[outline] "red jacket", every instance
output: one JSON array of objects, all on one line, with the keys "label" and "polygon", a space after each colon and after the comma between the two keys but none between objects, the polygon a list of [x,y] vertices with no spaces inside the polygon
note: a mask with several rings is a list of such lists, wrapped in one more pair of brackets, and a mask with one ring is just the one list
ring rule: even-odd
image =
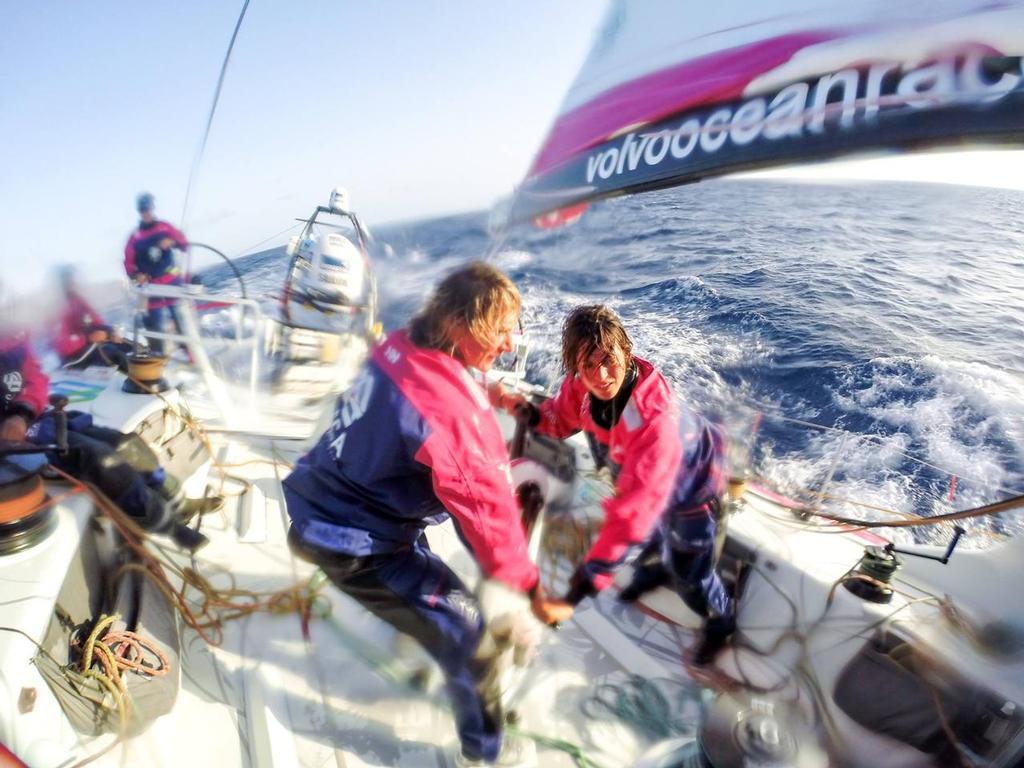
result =
[{"label": "red jacket", "polygon": [[85,349],[89,343],[88,336],[89,331],[104,324],[102,316],[81,296],[75,292],[70,292],[67,297],[67,302],[58,322],[57,330],[53,342],[53,346],[60,357],[64,360],[75,356]]},{"label": "red jacket", "polygon": [[[671,389],[664,377],[647,361],[633,357],[638,367],[639,378],[619,419],[610,431],[599,428],[590,414],[590,395],[578,377],[564,380],[557,397],[540,404],[541,419],[537,432],[562,439],[582,430],[590,434],[607,454],[605,458],[615,479],[615,495],[604,501],[605,519],[598,537],[584,559],[600,563],[608,570],[621,560],[631,546],[641,543],[648,537],[666,506],[673,491],[682,453],[679,434],[678,409]],[[594,586],[601,590],[612,582],[612,576],[604,573],[594,579]]]},{"label": "red jacket", "polygon": [[22,336],[0,336],[0,418],[18,414],[23,415],[30,421],[39,415],[47,406],[49,379],[42,372],[27,340]]},{"label": "red jacket", "polygon": [[[169,223],[159,220],[154,220],[149,223],[141,222],[136,230],[131,235],[125,247],[124,267],[129,278],[134,279],[140,274],[145,274],[150,282],[157,285],[182,285],[184,280],[171,248],[161,248],[160,243],[167,239],[172,240],[175,247],[183,251],[188,250],[188,243],[183,233]],[[151,298],[148,305],[152,309],[173,305],[176,300],[167,298]]]},{"label": "red jacket", "polygon": [[498,422],[482,386],[471,378],[463,365],[441,351],[415,347],[404,330],[391,334],[377,347],[360,377],[338,401],[332,425],[284,481],[288,512],[301,539],[321,548],[357,556],[392,552],[416,543],[426,525],[436,523],[451,515],[484,573],[524,592],[536,585],[539,573],[529,557],[519,509],[511,484],[508,454]]}]

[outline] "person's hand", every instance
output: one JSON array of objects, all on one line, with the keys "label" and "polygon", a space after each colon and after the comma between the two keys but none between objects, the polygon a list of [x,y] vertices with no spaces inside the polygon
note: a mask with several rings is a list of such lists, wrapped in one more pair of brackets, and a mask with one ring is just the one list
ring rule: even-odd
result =
[{"label": "person's hand", "polygon": [[133,278],[134,282],[138,285],[143,285],[149,281],[148,275],[142,272],[134,274]]},{"label": "person's hand", "polygon": [[169,237],[165,237],[159,241],[158,245],[161,250],[168,250],[176,245],[175,241]]},{"label": "person's hand", "polygon": [[569,620],[574,612],[574,605],[563,600],[555,598],[547,598],[543,600],[531,600],[531,609],[538,620],[549,626],[557,626]]},{"label": "person's hand", "polygon": [[25,442],[28,426],[28,422],[22,415],[15,415],[6,417],[0,424],[0,440],[19,442]]},{"label": "person's hand", "polygon": [[539,583],[531,596],[531,610],[534,615],[541,623],[551,626],[556,626],[570,619],[574,612],[574,605],[562,599],[548,597],[546,591]]},{"label": "person's hand", "polygon": [[479,601],[491,643],[487,646],[482,644],[478,652],[483,651],[484,655],[496,658],[508,649],[512,649],[514,662],[521,667],[529,664],[541,639],[542,630],[529,609],[529,598],[524,594],[494,579],[485,579],[479,588]]},{"label": "person's hand", "polygon": [[517,392],[504,394],[498,406],[507,412],[514,414],[518,414],[522,408],[529,408],[529,404],[525,396]]},{"label": "person's hand", "polygon": [[598,591],[584,567],[580,566],[575,570],[570,579],[568,592],[565,596],[565,600],[570,604],[574,606],[581,602],[584,598],[597,596]]},{"label": "person's hand", "polygon": [[123,338],[120,333],[115,330],[110,332],[109,337],[112,342],[117,343],[123,343]]},{"label": "person's hand", "polygon": [[515,407],[520,404],[526,402],[525,397],[521,394],[517,392],[511,392],[505,388],[503,384],[499,381],[488,386],[488,395],[492,406],[506,411],[512,413]]}]

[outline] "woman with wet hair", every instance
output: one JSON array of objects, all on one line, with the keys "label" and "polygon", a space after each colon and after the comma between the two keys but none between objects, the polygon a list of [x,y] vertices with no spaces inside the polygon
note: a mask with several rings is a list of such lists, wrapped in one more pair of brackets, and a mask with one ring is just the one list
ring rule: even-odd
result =
[{"label": "woman with wet hair", "polygon": [[[518,327],[520,296],[512,282],[496,268],[478,261],[453,272],[440,283],[406,330],[396,331],[377,347],[357,380],[338,401],[332,424],[284,483],[291,526],[288,539],[297,554],[320,565],[336,586],[383,620],[418,641],[440,665],[446,677],[461,742],[460,765],[520,765],[530,761],[531,742],[502,737],[502,721],[485,689],[491,663],[478,652],[484,632],[480,602],[426,544],[424,529],[451,516],[485,576],[485,590],[501,595],[494,605],[527,607],[544,624],[566,620],[573,611],[567,603],[547,598],[527,552],[527,544],[508,473],[509,460],[500,429],[483,387],[473,379],[468,369],[486,372],[500,354],[512,350],[511,335]],[[521,608],[489,610],[485,597],[483,610],[493,624],[533,622]]]},{"label": "woman with wet hair", "polygon": [[620,600],[633,601],[645,592],[670,582],[690,608],[707,619],[701,640],[693,654],[694,663],[709,663],[735,628],[732,600],[714,569],[714,547],[718,501],[725,486],[725,442],[722,430],[688,408],[679,408],[667,380],[650,362],[634,355],[632,342],[618,314],[602,304],[574,308],[563,323],[562,360],[566,376],[556,397],[533,407],[520,396],[503,396],[502,403],[523,410],[537,432],[561,439],[584,430],[598,465],[610,468],[616,493],[604,502],[605,519],[599,534],[572,578],[566,599],[574,605],[612,584],[614,570],[629,559],[635,562],[634,582],[620,593]]}]

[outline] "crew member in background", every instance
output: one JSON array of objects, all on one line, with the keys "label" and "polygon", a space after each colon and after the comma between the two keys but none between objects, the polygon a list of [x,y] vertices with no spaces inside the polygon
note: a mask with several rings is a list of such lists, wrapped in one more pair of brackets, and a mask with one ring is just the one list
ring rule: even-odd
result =
[{"label": "crew member in background", "polygon": [[[144,474],[131,465],[118,451],[132,441],[142,441],[138,436],[93,425],[91,415],[79,412],[67,413],[67,452],[46,450],[48,460],[61,470],[83,481],[95,484],[101,491],[146,530],[171,536],[179,546],[194,551],[206,543],[206,537],[182,524],[182,517],[207,511],[219,500],[185,500],[168,498],[165,474],[147,446],[131,445],[131,453],[137,456],[148,451],[152,471]],[[0,440],[35,443],[48,448],[57,442],[56,412],[47,410],[49,380],[42,371],[25,335],[14,332],[8,327],[0,327]]]},{"label": "crew member in background", "polygon": [[598,536],[572,577],[566,599],[574,605],[612,583],[614,570],[645,544],[637,559],[634,580],[619,596],[628,603],[656,586],[671,583],[688,606],[706,619],[701,638],[692,655],[695,665],[710,663],[735,628],[733,601],[714,569],[714,546],[719,498],[726,488],[725,442],[722,430],[685,407],[681,414],[667,380],[651,363],[632,354],[632,343],[618,315],[603,305],[576,307],[565,320],[562,337],[562,362],[567,375],[556,397],[534,407],[521,396],[495,391],[491,396],[503,407],[524,413],[538,433],[561,439],[584,430],[598,465],[610,468],[616,493],[604,502],[605,519]]},{"label": "crew member in background", "polygon": [[[485,628],[481,610],[492,631],[502,626],[524,641],[536,625],[528,612],[547,625],[568,619],[573,610],[566,602],[547,598],[529,554],[518,507],[510,482],[508,453],[484,388],[470,377],[468,367],[485,373],[499,355],[512,349],[510,335],[517,329],[521,296],[508,278],[494,267],[477,261],[446,277],[406,330],[395,332],[379,345],[355,383],[338,401],[333,423],[284,483],[291,525],[289,540],[297,554],[319,565],[337,586],[381,619],[418,641],[443,669],[461,743],[457,765],[524,765],[532,763],[532,742],[507,735],[489,683],[492,660],[481,656]],[[485,577],[479,601],[427,545],[423,530],[452,516]]]},{"label": "crew member in background", "polygon": [[[126,245],[124,263],[127,276],[138,284],[151,283],[157,285],[183,285],[184,281],[174,253],[175,248],[184,251],[188,250],[188,243],[183,233],[168,223],[154,218],[154,196],[148,192],[137,196],[136,206],[140,216],[139,226],[131,235]],[[171,298],[149,298],[143,325],[148,331],[163,332],[169,314],[174,321],[175,326],[181,333],[181,327],[177,313],[176,300]],[[149,343],[153,353],[163,355],[165,346],[162,339],[150,338]]]},{"label": "crew member in background", "polygon": [[54,347],[65,367],[80,369],[92,366],[114,366],[127,374],[127,355],[132,349],[111,326],[104,323],[103,318],[78,291],[73,267],[68,265],[58,268],[58,280],[65,299],[65,305],[61,312],[53,342]]},{"label": "crew member in background", "polygon": [[0,440],[19,442],[25,441],[28,428],[46,407],[48,395],[48,379],[42,372],[26,338],[8,328],[0,328]]}]

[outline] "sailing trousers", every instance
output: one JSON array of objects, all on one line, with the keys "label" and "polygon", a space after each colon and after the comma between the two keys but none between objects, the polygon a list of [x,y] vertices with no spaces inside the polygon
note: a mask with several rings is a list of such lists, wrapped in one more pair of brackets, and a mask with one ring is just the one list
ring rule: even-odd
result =
[{"label": "sailing trousers", "polygon": [[689,510],[684,513],[668,511],[636,560],[633,584],[642,592],[660,585],[670,583],[689,608],[699,615],[708,619],[707,628],[709,632],[728,635],[732,630],[735,622],[733,600],[715,569],[715,543],[717,524],[712,506],[708,504],[696,510]]},{"label": "sailing trousers", "polygon": [[[143,318],[143,327],[148,330],[156,332],[165,332],[168,315],[172,319],[177,333],[184,333],[179,317],[177,304],[153,307],[151,301],[148,309]],[[150,350],[157,355],[163,355],[165,351],[165,339],[148,337]]]},{"label": "sailing trousers", "polygon": [[451,569],[430,550],[423,536],[415,544],[392,553],[364,556],[352,556],[323,549],[302,541],[293,528],[289,532],[289,544],[297,555],[320,566],[337,587],[379,618],[417,641],[441,667],[454,711],[463,754],[469,758],[493,761],[499,753],[502,735],[500,721],[489,712],[482,693],[488,670],[488,660],[477,658],[477,649],[485,630],[477,600]]},{"label": "sailing trousers", "polygon": [[[174,518],[168,502],[159,491],[164,475],[155,456],[136,434],[125,434],[113,429],[96,426],[88,414],[73,411],[68,413],[67,453],[52,451],[47,454],[50,461],[56,467],[78,479],[95,485],[127,514],[135,519],[144,529],[157,532],[166,531]],[[29,439],[39,444],[52,444],[55,440],[55,429],[52,412],[47,412],[31,427]]]},{"label": "sailing trousers", "polygon": [[103,342],[90,345],[84,352],[80,352],[64,360],[64,367],[72,369],[85,369],[91,367],[115,367],[123,373],[128,373],[128,363],[127,356],[131,351],[131,345],[123,342]]}]

